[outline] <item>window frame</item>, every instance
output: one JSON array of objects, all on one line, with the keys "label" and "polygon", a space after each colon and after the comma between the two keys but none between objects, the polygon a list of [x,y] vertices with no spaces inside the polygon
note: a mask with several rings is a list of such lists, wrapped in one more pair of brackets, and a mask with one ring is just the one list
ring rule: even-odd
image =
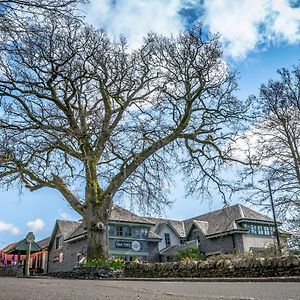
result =
[{"label": "window frame", "polygon": [[170,233],[166,233],[165,231],[164,235],[164,239],[166,247],[172,246],[171,245]]},{"label": "window frame", "polygon": [[60,236],[56,236],[55,241],[55,249],[57,250],[62,248],[62,235],[58,235]]}]

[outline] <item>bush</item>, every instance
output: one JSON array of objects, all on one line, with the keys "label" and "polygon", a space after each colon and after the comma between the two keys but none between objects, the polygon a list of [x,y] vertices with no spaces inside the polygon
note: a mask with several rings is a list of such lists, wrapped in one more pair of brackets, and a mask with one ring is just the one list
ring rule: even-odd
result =
[{"label": "bush", "polygon": [[110,268],[116,269],[120,269],[124,268],[124,260],[120,258],[112,258],[108,260],[108,264]]},{"label": "bush", "polygon": [[196,261],[205,260],[205,255],[198,250],[200,249],[194,248],[186,248],[186,249],[179,251],[176,256],[177,261],[187,261],[191,260]]}]

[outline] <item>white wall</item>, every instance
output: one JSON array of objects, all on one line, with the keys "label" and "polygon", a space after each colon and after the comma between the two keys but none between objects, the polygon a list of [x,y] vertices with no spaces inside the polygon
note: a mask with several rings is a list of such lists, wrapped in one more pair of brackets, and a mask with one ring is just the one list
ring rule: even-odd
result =
[{"label": "white wall", "polygon": [[243,235],[243,240],[244,250],[245,252],[249,251],[251,247],[256,248],[265,248],[272,245],[276,245],[276,239],[271,236],[263,236],[247,235]]},{"label": "white wall", "polygon": [[167,225],[162,225],[160,229],[157,234],[162,238],[162,240],[158,245],[160,250],[164,249],[166,247],[165,240],[165,233],[169,233],[170,237],[171,246],[176,245],[180,245],[180,240],[179,238],[173,230]]}]

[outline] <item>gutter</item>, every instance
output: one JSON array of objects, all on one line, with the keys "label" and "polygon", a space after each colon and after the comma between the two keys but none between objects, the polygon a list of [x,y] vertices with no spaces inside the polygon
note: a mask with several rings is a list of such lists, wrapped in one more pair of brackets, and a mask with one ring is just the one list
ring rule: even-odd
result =
[{"label": "gutter", "polygon": [[236,233],[248,233],[248,229],[234,229],[236,230],[231,230],[224,232],[217,233],[215,234],[205,235],[205,237],[209,239],[218,237],[230,235]]}]

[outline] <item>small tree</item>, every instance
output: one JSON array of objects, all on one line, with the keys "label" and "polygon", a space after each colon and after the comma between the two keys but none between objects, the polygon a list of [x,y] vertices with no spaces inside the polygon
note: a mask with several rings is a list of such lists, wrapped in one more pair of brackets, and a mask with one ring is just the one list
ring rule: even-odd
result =
[{"label": "small tree", "polygon": [[287,220],[294,222],[299,222],[300,214],[300,128],[299,124],[300,116],[300,66],[295,66],[291,71],[286,69],[277,70],[280,76],[280,80],[270,80],[267,84],[263,84],[260,89],[260,96],[251,98],[252,103],[255,104],[256,116],[255,124],[253,126],[251,135],[258,137],[253,154],[252,159],[260,162],[255,178],[254,184],[249,186],[254,192],[250,195],[249,199],[255,203],[260,203],[263,207],[270,208],[269,191],[268,192],[267,179],[271,181],[277,211],[285,222]]},{"label": "small tree", "polygon": [[164,193],[171,175],[180,167],[186,170],[194,191],[196,186],[205,189],[204,182],[213,181],[220,187],[225,184],[218,177],[218,169],[230,156],[222,150],[240,117],[244,107],[232,94],[236,87],[235,78],[222,61],[221,47],[217,37],[203,38],[200,27],[176,38],[166,38],[150,33],[140,49],[130,52],[124,39],[112,43],[103,31],[97,31],[76,19],[51,17],[30,25],[30,31],[18,32],[10,31],[6,36],[6,41],[0,52],[0,91],[1,103],[0,126],[0,176],[2,184],[9,186],[16,182],[32,191],[45,187],[56,189],[83,218],[87,227],[87,259],[99,258],[104,259],[108,257],[108,223],[114,198],[120,193],[124,193],[137,201],[140,205],[158,209],[168,203]]},{"label": "small tree", "polygon": [[198,248],[185,248],[187,249],[180,250],[176,255],[176,260],[179,261],[192,261],[190,260],[196,261],[200,261],[205,260],[205,256],[204,254],[200,252]]}]

